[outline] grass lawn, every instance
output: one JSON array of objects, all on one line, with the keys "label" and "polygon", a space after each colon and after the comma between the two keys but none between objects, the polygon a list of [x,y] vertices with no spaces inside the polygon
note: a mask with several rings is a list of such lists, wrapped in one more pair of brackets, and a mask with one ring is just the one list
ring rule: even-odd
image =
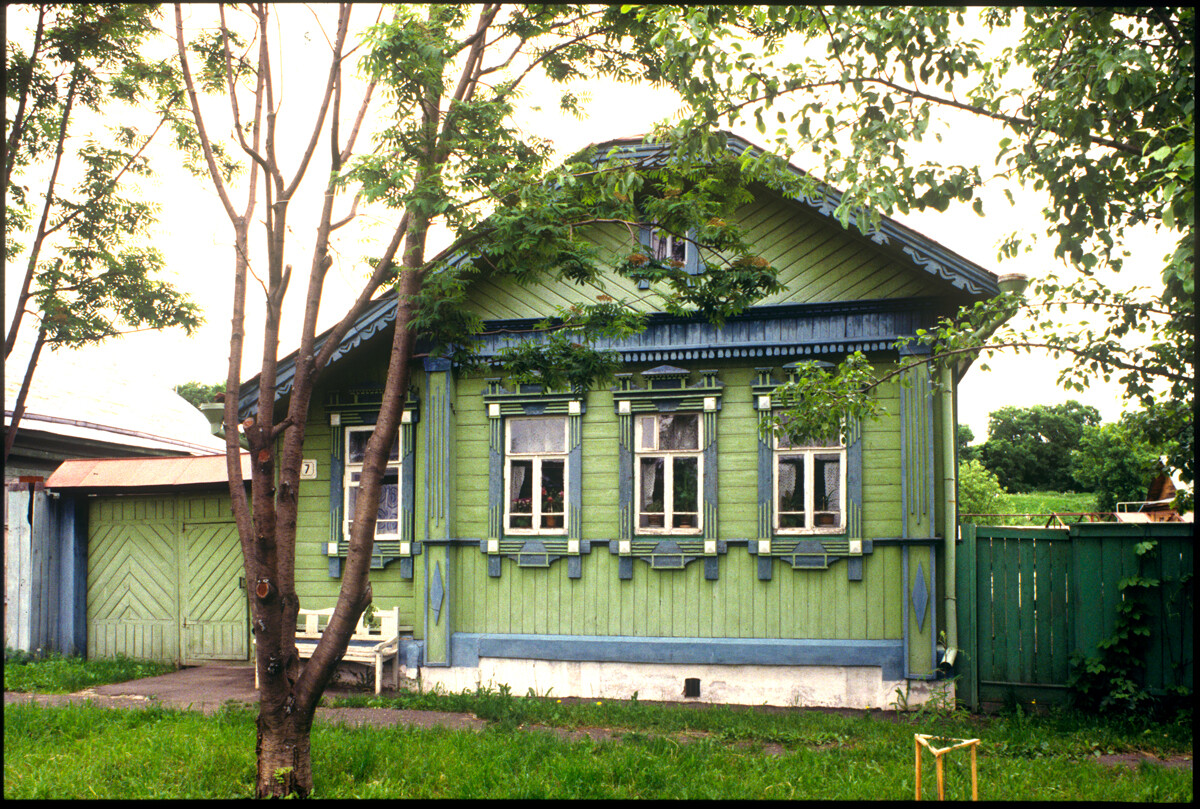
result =
[{"label": "grass lawn", "polygon": [[86,661],[79,657],[65,657],[55,654],[37,657],[6,648],[4,671],[4,691],[59,694],[72,693],[93,686],[126,681],[164,674],[175,670],[175,665],[120,657],[115,659]]},{"label": "grass lawn", "polygon": [[[847,716],[818,711],[775,711],[722,707],[699,708],[639,703],[519,698],[503,693],[354,698],[353,704],[470,711],[491,722],[483,732],[408,727],[358,728],[318,722],[312,737],[316,798],[594,798],[911,800],[914,790],[914,732],[978,738],[980,798],[990,800],[1192,801],[1192,771],[1153,764],[1111,767],[1097,762],[1099,754],[1147,751],[1158,755],[1191,754],[1191,715],[1164,725],[1110,721],[1064,712],[1041,716],[1018,713],[995,717],[926,712],[900,717],[878,713]],[[55,707],[11,704],[4,709],[4,798],[241,798],[253,794],[255,719],[252,709],[234,706],[212,716],[157,708],[126,710],[84,705]],[[947,798],[970,799],[969,754],[947,757]],[[617,737],[596,741],[529,727],[535,725],[560,728],[601,727],[620,729]],[[937,797],[931,759],[927,756],[924,798]]]},{"label": "grass lawn", "polygon": [[[1026,493],[1006,493],[1000,496],[995,512],[1016,515],[1032,514],[1073,513],[1093,512],[1096,508],[1096,495],[1092,493],[1048,492],[1030,492]],[[1022,515],[998,518],[981,517],[971,520],[979,524],[1044,526],[1049,517],[1034,517],[1026,520]],[[1068,522],[1074,521],[1068,518]]]}]

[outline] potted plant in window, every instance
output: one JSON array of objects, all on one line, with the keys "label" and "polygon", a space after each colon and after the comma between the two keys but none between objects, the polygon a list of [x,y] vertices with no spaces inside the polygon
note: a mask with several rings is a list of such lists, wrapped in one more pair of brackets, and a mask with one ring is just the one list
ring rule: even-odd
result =
[{"label": "potted plant in window", "polygon": [[547,528],[561,528],[564,515],[563,501],[564,497],[562,490],[553,490],[542,487],[542,527]]}]

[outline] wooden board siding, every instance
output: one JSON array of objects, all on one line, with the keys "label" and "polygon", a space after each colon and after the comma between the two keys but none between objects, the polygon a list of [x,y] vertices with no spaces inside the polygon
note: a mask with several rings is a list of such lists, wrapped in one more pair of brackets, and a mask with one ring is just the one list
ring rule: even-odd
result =
[{"label": "wooden board siding", "polygon": [[[834,222],[800,204],[767,196],[738,210],[737,217],[746,229],[749,242],[779,270],[778,279],[786,289],[757,302],[762,305],[914,297],[939,294],[943,287],[928,273],[895,260],[874,245],[843,230]],[[471,307],[486,320],[543,317],[558,307],[605,294],[634,301],[634,306],[643,311],[656,310],[654,295],[636,289],[636,285],[612,272],[603,282],[584,289],[549,279],[535,287],[523,287],[510,279],[476,282],[471,291]],[[608,225],[591,230],[603,256],[614,263],[630,253],[632,248],[626,228]]]},{"label": "wooden board siding", "polygon": [[[383,347],[364,352],[368,356],[356,357],[350,383],[345,373],[331,377],[314,392],[302,458],[317,460],[315,480],[301,480],[299,485],[295,574],[297,592],[304,609],[324,609],[335,606],[342,582],[341,578],[330,576],[326,544],[332,541],[331,524],[331,429],[329,415],[324,406],[329,390],[339,385],[382,385],[378,368],[384,367]],[[399,574],[399,565],[396,561],[381,569],[371,569],[368,575],[377,609],[389,609],[399,606],[401,610],[400,623],[414,626],[417,637],[421,637],[422,625],[417,595],[423,592],[422,566],[419,555],[414,566],[414,579],[405,581]],[[416,508],[417,540],[424,539],[425,499],[420,495],[425,474],[425,431],[417,426],[416,435]],[[423,374],[417,362],[413,375],[413,384],[420,388],[423,384]]]},{"label": "wooden board siding", "polygon": [[756,578],[756,560],[740,545],[721,558],[721,577],[715,581],[704,580],[702,564],[693,564],[682,570],[656,571],[636,561],[632,580],[618,579],[616,558],[604,548],[595,549],[584,560],[582,577],[568,579],[565,564],[522,569],[506,558],[502,576],[489,578],[484,554],[469,546],[456,547],[450,585],[454,592],[452,624],[457,632],[656,637],[864,639],[893,639],[901,637],[900,600],[892,576],[898,577],[900,548],[881,548],[865,561],[863,582],[848,582],[843,562],[825,571],[782,571],[766,583]]},{"label": "wooden board siding", "polygon": [[[622,581],[605,543],[618,537],[614,511],[618,487],[616,424],[611,390],[590,390],[583,420],[583,539],[592,541],[592,551],[582,559],[582,577],[571,579],[562,560],[547,569],[520,568],[505,558],[500,578],[488,577],[486,557],[472,544],[457,548],[451,562],[452,624],[457,632],[607,635],[611,636],[854,639],[895,639],[903,636],[900,548],[881,546],[865,560],[863,582],[848,582],[844,561],[827,570],[794,571],[782,565],[769,583],[757,580],[755,561],[743,544],[733,544],[720,561],[720,579],[707,582],[699,561],[680,571],[651,570],[644,562],[634,561],[634,578]],[[757,419],[749,393],[754,370],[744,366],[716,363],[725,389],[718,424],[720,538],[729,541],[750,539],[756,534],[757,466]],[[482,399],[483,377],[466,376],[458,380],[455,412],[458,429],[456,465],[458,536],[483,537],[486,533],[488,484],[486,408]],[[864,425],[864,536],[898,536],[900,529],[898,384],[883,385],[879,395],[885,415]]]}]

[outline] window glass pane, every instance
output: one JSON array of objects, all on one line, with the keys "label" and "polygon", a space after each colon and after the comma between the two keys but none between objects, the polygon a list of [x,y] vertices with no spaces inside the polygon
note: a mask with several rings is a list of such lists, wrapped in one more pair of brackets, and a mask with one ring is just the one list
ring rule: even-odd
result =
[{"label": "window glass pane", "polygon": [[671,259],[676,261],[685,262],[686,256],[686,248],[687,244],[685,240],[681,238],[671,238]]},{"label": "window glass pane", "polygon": [[677,512],[687,512],[696,513],[698,500],[698,458],[692,457],[677,457],[673,459],[673,510]]},{"label": "window glass pane", "polygon": [[370,431],[364,431],[354,430],[347,433],[347,460],[349,463],[358,464],[362,463],[365,456],[366,444],[370,435]]},{"label": "window glass pane", "polygon": [[[815,527],[840,527],[841,493],[841,479],[840,456],[835,454],[819,454],[814,456],[814,511],[818,513],[814,517]],[[824,514],[818,512],[828,512]]]},{"label": "window glass pane", "polygon": [[780,528],[805,528],[804,509],[804,456],[799,456],[780,456],[777,463],[778,511]]},{"label": "window glass pane", "polygon": [[[399,475],[398,470],[390,469],[385,472],[380,489],[375,534],[380,535],[394,535],[399,533],[400,498]],[[354,518],[362,473],[352,472],[347,490],[346,520],[352,522]]]},{"label": "window glass pane", "polygon": [[347,490],[347,496],[346,519],[353,520],[358,491],[357,484],[362,474],[355,472],[350,474],[350,483]]},{"label": "window glass pane", "polygon": [[543,515],[564,513],[564,480],[565,466],[564,461],[547,459],[541,462],[541,510]]},{"label": "window glass pane", "polygon": [[565,419],[546,419],[509,419],[509,451],[515,453],[565,452]]},{"label": "window glass pane", "polygon": [[699,459],[694,456],[673,458],[672,481],[673,498],[672,517],[672,526],[676,528],[693,528],[698,527],[699,482],[698,477]]},{"label": "window glass pane", "polygon": [[638,418],[641,434],[641,440],[640,447],[643,449],[655,449],[656,429],[656,417],[652,416],[644,416]]},{"label": "window glass pane", "polygon": [[532,493],[533,475],[533,461],[529,460],[510,460],[509,495],[510,528],[531,528],[533,507]]},{"label": "window glass pane", "polygon": [[399,513],[399,476],[397,470],[392,469],[385,473],[380,490],[380,499],[378,513],[378,520],[397,520]]},{"label": "window glass pane", "polygon": [[[347,462],[353,464],[360,464],[364,461],[367,443],[372,432],[371,430],[352,430],[347,433]],[[399,458],[399,437],[397,436],[389,454],[389,461],[396,462]]]},{"label": "window glass pane", "polygon": [[650,239],[650,248],[655,259],[662,261],[675,261],[684,262],[686,255],[686,240],[675,237],[671,234],[661,230],[652,229]]},{"label": "window glass pane", "polygon": [[659,415],[659,449],[664,450],[699,450],[699,414],[678,414],[676,415]]},{"label": "window glass pane", "polygon": [[641,527],[664,527],[664,497],[664,458],[641,458],[640,463],[640,486],[638,506]]}]

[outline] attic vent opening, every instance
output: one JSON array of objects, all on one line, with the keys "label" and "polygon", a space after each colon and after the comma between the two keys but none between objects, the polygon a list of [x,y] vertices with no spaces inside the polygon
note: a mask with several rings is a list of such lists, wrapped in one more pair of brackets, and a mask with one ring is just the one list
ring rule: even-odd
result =
[{"label": "attic vent opening", "polygon": [[684,682],[683,697],[699,698],[700,694],[700,682],[699,678],[686,678]]}]

